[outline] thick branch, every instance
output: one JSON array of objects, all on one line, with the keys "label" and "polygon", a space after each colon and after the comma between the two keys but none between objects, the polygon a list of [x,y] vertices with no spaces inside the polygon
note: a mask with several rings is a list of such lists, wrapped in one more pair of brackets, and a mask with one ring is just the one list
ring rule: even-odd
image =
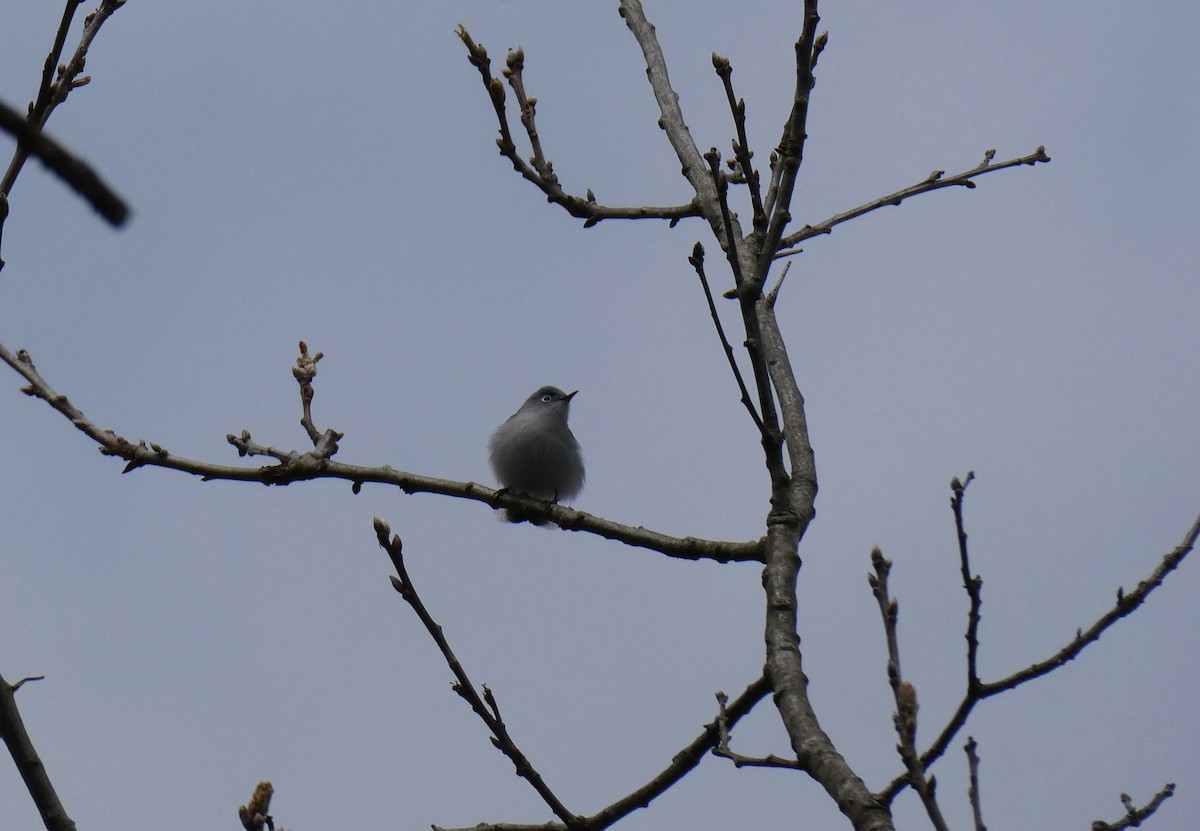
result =
[{"label": "thick branch", "polygon": [[[587,831],[597,831],[609,827],[637,809],[647,807],[652,800],[663,793],[697,767],[705,754],[716,749],[721,741],[721,715],[706,725],[699,736],[675,754],[667,767],[642,786],[592,815],[581,819],[580,826]],[[734,701],[723,708],[726,731],[734,725],[771,692],[770,683],[762,676],[747,687]],[[486,823],[461,829],[444,829],[434,825],[435,831],[567,831],[563,823],[548,823],[540,825],[531,825],[507,823]]]},{"label": "thick branch", "polygon": [[91,205],[106,220],[116,226],[122,225],[129,215],[129,207],[100,177],[89,165],[33,126],[17,112],[0,101],[0,128],[13,135],[26,155],[34,155]]},{"label": "thick branch", "polygon": [[25,727],[15,701],[14,692],[22,682],[13,686],[0,676],[0,734],[37,808],[48,831],[75,831],[76,827],[61,803]]},{"label": "thick branch", "polygon": [[[670,84],[665,60],[653,26],[647,19],[639,0],[621,0],[619,12],[641,49],[646,63],[646,74],[660,111],[659,125],[664,131],[681,165],[681,172],[691,185],[696,195],[696,203],[724,248],[734,243],[726,234],[719,214],[716,210],[717,198],[715,187],[706,169],[703,158],[690,133],[680,108],[678,95]],[[735,238],[740,239],[741,231],[738,227]]]}]

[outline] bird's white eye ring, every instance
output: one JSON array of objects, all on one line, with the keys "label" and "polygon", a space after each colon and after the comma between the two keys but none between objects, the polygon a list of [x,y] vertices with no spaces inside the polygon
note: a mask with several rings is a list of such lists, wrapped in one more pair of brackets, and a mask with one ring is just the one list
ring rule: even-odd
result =
[{"label": "bird's white eye ring", "polygon": [[553,396],[549,394],[542,395],[541,401],[547,403],[551,402],[553,400]]}]

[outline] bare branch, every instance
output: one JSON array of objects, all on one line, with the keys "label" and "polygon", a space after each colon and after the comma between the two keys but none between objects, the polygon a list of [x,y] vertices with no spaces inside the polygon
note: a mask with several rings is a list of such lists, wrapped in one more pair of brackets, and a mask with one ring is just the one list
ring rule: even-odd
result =
[{"label": "bare branch", "polygon": [[796,79],[792,109],[775,152],[777,173],[773,172],[772,186],[767,198],[767,209],[771,212],[760,256],[759,274],[766,276],[768,263],[780,248],[784,230],[791,220],[790,206],[797,174],[802,161],[805,142],[807,137],[806,126],[810,93],[815,83],[813,73],[817,56],[824,47],[826,36],[816,37],[816,29],[819,19],[817,0],[805,0],[801,35],[795,45]]},{"label": "bare branch", "polygon": [[[0,128],[14,136],[18,142],[19,152],[38,157],[47,167],[83,198],[106,220],[115,226],[121,226],[129,216],[129,207],[100,177],[86,162],[71,153],[4,103],[0,101]],[[0,230],[4,219],[0,217]]]},{"label": "bare branch", "polygon": [[402,552],[402,543],[399,537],[392,534],[388,522],[375,517],[374,527],[379,545],[388,553],[397,574],[392,579],[393,587],[413,609],[435,642],[456,678],[453,688],[472,708],[490,730],[493,744],[513,762],[517,776],[524,778],[568,828],[578,828],[583,819],[565,807],[510,736],[506,725],[501,718],[490,690],[484,687],[484,697],[480,696],[449,644],[441,627],[423,604],[406,569]]},{"label": "bare branch", "polygon": [[341,479],[351,482],[356,493],[366,482],[398,487],[407,494],[432,493],[484,503],[495,509],[515,508],[524,513],[547,518],[566,530],[586,532],[679,559],[725,562],[762,562],[762,541],[730,542],[688,537],[674,537],[641,527],[630,526],[567,507],[505,492],[471,482],[459,482],[402,471],[386,465],[370,467],[342,463],[323,455],[328,444],[342,435],[328,429],[321,437],[323,444],[311,452],[281,451],[253,443],[248,431],[226,437],[244,455],[269,455],[280,463],[256,467],[238,467],[195,460],[171,453],[157,443],[131,442],[112,430],[99,428],[64,395],[57,393],[38,373],[28,353],[20,349],[15,355],[0,343],[0,360],[12,367],[30,383],[21,391],[43,400],[99,445],[101,453],[126,460],[125,473],[146,466],[176,470],[200,477],[205,481],[218,480],[248,482],[279,486],[320,478]]},{"label": "bare branch", "polygon": [[732,68],[728,58],[714,52],[712,58],[714,69],[722,81],[731,111],[737,135],[733,143],[736,164],[749,190],[753,212],[753,227],[756,232],[764,232],[767,226],[767,218],[761,197],[759,172],[752,165],[753,151],[749,149],[748,140],[745,128],[745,100],[736,97],[732,85]]},{"label": "bare branch", "polygon": [[1038,163],[1048,163],[1051,159],[1046,154],[1043,146],[1039,146],[1034,152],[1028,155],[993,164],[991,160],[995,151],[989,150],[980,164],[971,169],[945,178],[943,170],[935,170],[920,182],[817,223],[808,225],[780,240],[780,250],[774,256],[785,257],[800,253],[790,248],[803,241],[819,235],[831,233],[834,226],[886,206],[894,206],[913,196],[943,188],[960,186],[970,189],[975,187],[974,179],[987,173],[1021,165],[1034,165]]},{"label": "bare branch", "polygon": [[716,695],[720,710],[717,722],[719,734],[719,741],[716,747],[712,750],[713,754],[731,760],[737,768],[746,767],[766,767],[792,769],[802,769],[801,763],[794,759],[786,759],[771,754],[765,757],[754,757],[746,756],[733,752],[729,745],[729,731],[730,725],[726,708],[729,698],[723,693],[719,691]]},{"label": "bare branch", "polygon": [[963,516],[963,502],[966,488],[974,477],[973,471],[969,471],[962,482],[956,476],[951,481],[952,494],[951,503],[954,516],[958,543],[963,584],[969,600],[968,624],[966,633],[967,649],[967,690],[976,690],[980,683],[977,668],[978,640],[978,628],[980,620],[981,594],[982,578],[971,573],[967,542],[968,537],[965,531]]},{"label": "bare branch", "polygon": [[735,357],[733,349],[727,338],[718,314],[704,268],[704,248],[698,241],[688,261],[693,266],[700,280],[715,328],[740,391],[742,402],[759,431],[764,437],[769,438],[766,428],[754,405]]},{"label": "bare branch", "polygon": [[[637,809],[644,807],[653,799],[663,793],[697,766],[704,755],[717,746],[720,739],[720,717],[704,726],[703,732],[674,755],[669,766],[641,787],[589,817],[585,821],[587,828],[593,831],[607,827]],[[771,692],[771,687],[765,676],[760,676],[745,689],[734,701],[724,708],[725,726],[726,732]]]},{"label": "bare branch", "polygon": [[76,827],[60,801],[41,760],[29,736],[16,704],[14,692],[25,681],[33,678],[24,679],[16,685],[11,685],[0,676],[0,734],[31,796],[48,831],[75,831]]},{"label": "bare branch", "polygon": [[[61,53],[76,8],[79,4],[78,0],[66,0],[63,18],[56,36],[55,43],[44,65],[37,101],[30,104],[28,123],[34,130],[41,130],[55,108],[64,101],[72,90],[87,83],[89,79],[80,76],[86,62],[86,54],[93,40],[106,20],[124,4],[125,0],[102,0],[96,9],[86,17],[80,42],[70,60],[64,65],[58,65],[58,57]],[[29,148],[19,145],[0,183],[0,193],[8,195],[29,153]],[[50,80],[56,66],[57,70],[56,80]]]},{"label": "bare branch", "polygon": [[892,563],[884,558],[879,548],[875,547],[870,554],[874,573],[868,575],[868,580],[879,607],[887,641],[888,654],[887,675],[896,705],[893,720],[899,741],[897,750],[908,773],[908,782],[918,794],[936,831],[949,831],[936,801],[934,777],[927,778],[916,750],[916,739],[918,704],[915,686],[902,678],[897,630],[898,614],[898,602],[889,595],[888,580]]},{"label": "bare branch", "polygon": [[483,45],[475,42],[464,27],[459,26],[456,32],[467,48],[469,61],[478,69],[496,114],[500,132],[497,142],[500,153],[509,160],[517,172],[540,189],[551,203],[558,204],[572,216],[584,220],[584,227],[589,228],[606,219],[666,219],[674,226],[680,219],[702,215],[698,202],[694,199],[687,204],[665,207],[647,206],[617,207],[598,204],[590,188],[584,198],[567,193],[561,186],[551,164],[545,157],[534,121],[536,98],[526,95],[523,78],[524,56],[520,49],[509,53],[507,67],[504,72],[518,99],[522,120],[533,146],[532,166],[519,155],[509,124],[503,83],[490,73],[490,58]]},{"label": "bare branch", "polygon": [[1092,831],[1121,831],[1125,829],[1138,826],[1146,819],[1156,812],[1163,802],[1174,794],[1175,783],[1168,783],[1145,806],[1138,808],[1133,805],[1132,798],[1127,794],[1121,794],[1121,800],[1127,812],[1125,817],[1113,823],[1097,820],[1092,823]]},{"label": "bare branch", "polygon": [[975,831],[987,831],[986,826],[983,821],[979,788],[979,779],[978,775],[979,765],[979,758],[976,752],[977,744],[973,737],[969,737],[964,748],[968,758],[969,778],[968,798],[972,808]]},{"label": "bare branch", "polygon": [[[1174,571],[1193,548],[1200,535],[1200,515],[1198,515],[1178,546],[1163,557],[1159,564],[1145,580],[1141,581],[1133,591],[1128,593],[1118,588],[1116,604],[1086,630],[1077,630],[1075,638],[1053,655],[1006,677],[992,682],[981,682],[968,688],[958,707],[937,738],[921,756],[921,762],[926,770],[944,753],[949,744],[965,724],[970,713],[980,701],[1045,675],[1074,659],[1090,644],[1096,642],[1106,630],[1141,606],[1152,591],[1162,584],[1167,575]],[[886,803],[890,803],[907,785],[907,776],[901,775],[892,781],[878,796]]]},{"label": "bare branch", "polygon": [[[634,811],[643,808],[697,767],[704,755],[716,748],[720,740],[721,730],[719,719],[713,719],[698,737],[672,756],[670,764],[644,785],[594,814],[581,819],[580,827],[589,831],[600,831],[611,826]],[[726,731],[734,725],[772,691],[766,676],[760,676],[724,709]],[[548,823],[540,825],[528,825],[508,823],[486,823],[462,829],[444,829],[434,826],[437,831],[567,831],[563,823]]]},{"label": "bare branch", "polygon": [[[716,210],[717,196],[714,185],[706,170],[701,154],[692,138],[679,105],[678,95],[671,86],[664,57],[653,26],[646,18],[639,0],[620,0],[619,12],[641,49],[645,60],[647,77],[660,111],[659,127],[664,131],[681,165],[681,172],[691,185],[696,195],[693,203],[706,219],[724,248],[735,243],[726,236],[719,214]],[[741,239],[740,227],[735,238]]]}]

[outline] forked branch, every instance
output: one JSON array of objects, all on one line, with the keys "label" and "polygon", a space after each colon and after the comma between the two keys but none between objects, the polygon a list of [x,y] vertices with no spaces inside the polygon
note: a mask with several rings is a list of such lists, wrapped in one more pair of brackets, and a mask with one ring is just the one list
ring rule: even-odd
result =
[{"label": "forked branch", "polygon": [[[1193,549],[1200,534],[1200,515],[1198,515],[1178,546],[1165,555],[1150,575],[1129,592],[1117,588],[1115,605],[1085,630],[1079,629],[1072,640],[1052,655],[1004,678],[984,683],[969,668],[967,688],[958,707],[938,736],[920,758],[923,769],[928,770],[933,763],[944,754],[949,744],[964,726],[974,707],[983,700],[1043,676],[1073,660],[1089,645],[1096,642],[1106,630],[1141,606],[1147,598],[1180,564]],[[962,529],[962,500],[966,486],[956,478],[952,483],[953,494],[952,503],[958,528],[960,555],[971,608],[968,617],[968,655],[978,652],[978,608],[981,601],[976,595],[982,584],[978,577],[971,576],[967,548],[967,535]],[[899,775],[879,795],[888,804],[910,783],[908,775]]]},{"label": "forked branch", "polygon": [[584,220],[584,227],[591,227],[604,219],[666,219],[674,226],[681,218],[700,216],[700,209],[696,199],[681,205],[662,207],[646,206],[616,207],[598,204],[590,188],[584,198],[570,194],[563,189],[550,161],[545,156],[535,122],[536,97],[527,95],[523,78],[524,52],[519,48],[508,53],[504,74],[517,99],[522,123],[525,128],[533,153],[528,163],[519,153],[509,123],[504,84],[491,73],[491,61],[483,44],[476,43],[464,27],[459,26],[456,32],[466,47],[470,63],[478,69],[496,114],[500,133],[497,143],[501,154],[510,161],[516,171],[542,191],[549,202],[560,205],[572,216]]}]

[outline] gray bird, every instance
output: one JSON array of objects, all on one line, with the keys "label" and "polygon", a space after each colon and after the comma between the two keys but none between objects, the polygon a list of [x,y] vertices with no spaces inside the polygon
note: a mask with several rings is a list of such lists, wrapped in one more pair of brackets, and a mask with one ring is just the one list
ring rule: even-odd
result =
[{"label": "gray bird", "polygon": [[[576,392],[566,393],[553,386],[543,386],[530,395],[517,411],[495,430],[489,441],[490,462],[496,476],[505,490],[547,501],[569,500],[581,492],[585,479],[584,465],[579,445],[568,425],[569,404]],[[545,525],[545,520],[510,510],[504,512],[504,518],[511,522],[527,521],[537,525]]]}]

